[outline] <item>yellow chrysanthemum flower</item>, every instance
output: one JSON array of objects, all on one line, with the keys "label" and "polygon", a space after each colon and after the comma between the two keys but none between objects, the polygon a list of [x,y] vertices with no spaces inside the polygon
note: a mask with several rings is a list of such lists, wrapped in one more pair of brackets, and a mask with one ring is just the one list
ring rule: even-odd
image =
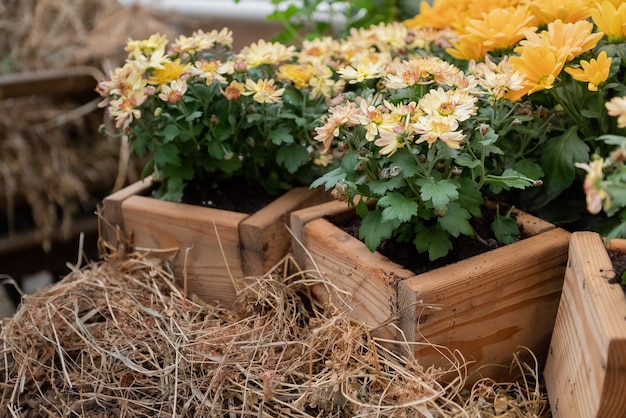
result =
[{"label": "yellow chrysanthemum flower", "polygon": [[535,24],[536,19],[530,12],[527,7],[514,7],[493,9],[488,13],[484,14],[482,19],[471,19],[468,25],[463,29],[468,41],[473,42],[482,43],[489,51],[508,49],[512,47],[525,36],[524,32],[530,30],[536,30]]},{"label": "yellow chrysanthemum flower", "polygon": [[304,67],[300,65],[292,64],[284,64],[279,67],[276,76],[278,80],[292,82],[296,88],[301,89],[308,86],[309,81],[312,76],[311,72]]},{"label": "yellow chrysanthemum flower", "polygon": [[589,0],[543,0],[541,1],[529,1],[528,6],[531,12],[538,18],[541,24],[547,24],[557,20],[574,23],[585,20],[590,16],[593,2]]},{"label": "yellow chrysanthemum flower", "polygon": [[626,40],[626,3],[622,2],[621,1],[618,7],[609,1],[604,1],[595,8],[591,9],[591,16],[598,29],[602,31],[607,36],[609,41],[615,43],[619,43]]},{"label": "yellow chrysanthemum flower", "polygon": [[156,69],[149,78],[148,80],[148,84],[159,85],[169,84],[168,83],[177,79],[187,71],[189,70],[190,66],[189,64],[181,64],[179,59],[172,61],[166,61],[162,63],[162,68]]},{"label": "yellow chrysanthemum flower", "polygon": [[597,91],[600,84],[607,80],[610,71],[612,59],[608,57],[606,52],[602,50],[596,59],[591,59],[588,61],[582,60],[580,64],[582,68],[577,68],[569,67],[565,68],[565,71],[572,76],[575,80],[588,83],[588,89],[591,91]]},{"label": "yellow chrysanthemum flower", "polygon": [[136,56],[138,52],[139,54],[149,55],[153,52],[159,50],[164,50],[168,42],[167,36],[159,33],[151,35],[148,39],[142,40],[136,40],[128,39],[125,47],[125,51],[129,52],[129,56]]},{"label": "yellow chrysanthemum flower", "polygon": [[458,41],[451,41],[453,48],[447,48],[446,52],[455,58],[468,61],[473,60],[482,60],[490,50],[481,42],[472,41],[469,36],[460,36]]},{"label": "yellow chrysanthemum flower", "polygon": [[509,62],[513,69],[524,76],[523,88],[515,91],[510,91],[504,96],[513,101],[519,100],[522,96],[531,94],[538,91],[552,88],[557,77],[563,68],[565,61],[565,57],[556,53],[548,45],[529,45],[515,49],[521,55],[509,57]]},{"label": "yellow chrysanthemum flower", "polygon": [[420,6],[420,12],[414,17],[405,21],[404,24],[409,28],[432,27],[439,29],[444,29],[454,27],[453,22],[465,15],[466,6],[463,1],[453,0],[435,0],[432,5],[425,1],[421,1]]},{"label": "yellow chrysanthemum flower", "polygon": [[591,22],[584,20],[574,23],[564,23],[561,19],[548,24],[548,29],[537,33],[528,31],[526,34],[526,39],[520,42],[520,46],[547,44],[558,54],[562,54],[566,55],[565,61],[569,61],[581,54],[595,47],[604,34],[601,32],[593,32],[594,27]]}]

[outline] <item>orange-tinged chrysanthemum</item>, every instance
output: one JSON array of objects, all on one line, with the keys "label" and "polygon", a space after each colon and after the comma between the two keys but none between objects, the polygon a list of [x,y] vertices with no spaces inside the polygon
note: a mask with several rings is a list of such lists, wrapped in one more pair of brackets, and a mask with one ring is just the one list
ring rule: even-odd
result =
[{"label": "orange-tinged chrysanthemum", "polygon": [[148,84],[159,85],[169,84],[168,83],[177,79],[187,71],[191,68],[190,64],[181,64],[180,59],[177,59],[173,61],[166,61],[162,63],[162,68],[156,69],[152,74],[148,80]]},{"label": "orange-tinged chrysanthemum", "polygon": [[511,48],[524,37],[524,32],[530,30],[536,30],[534,24],[536,19],[530,12],[527,7],[511,7],[494,9],[487,13],[480,19],[471,19],[468,24],[464,29],[469,41],[481,43],[491,51]]},{"label": "orange-tinged chrysanthemum", "polygon": [[453,0],[435,0],[432,5],[425,1],[421,1],[420,6],[419,13],[414,17],[405,21],[404,24],[409,28],[432,27],[439,29],[444,29],[454,27],[454,23],[459,17],[465,15],[466,6],[463,1]]},{"label": "orange-tinged chrysanthemum", "polygon": [[595,47],[604,34],[601,32],[593,32],[594,27],[591,22],[584,20],[574,23],[565,23],[561,20],[557,20],[548,24],[548,29],[539,33],[526,31],[526,39],[520,42],[520,46],[532,45],[547,44],[558,54],[566,54],[566,61],[570,61],[577,56]]},{"label": "orange-tinged chrysanthemum", "polygon": [[580,64],[582,68],[577,68],[569,67],[565,68],[565,71],[572,76],[575,80],[588,83],[588,89],[591,91],[597,91],[600,84],[607,80],[610,71],[612,58],[608,57],[606,52],[602,50],[596,59],[591,59],[588,61],[582,60]]},{"label": "orange-tinged chrysanthemum", "polygon": [[539,20],[541,24],[547,24],[556,20],[560,20],[564,22],[570,22],[572,23],[585,20],[590,16],[592,6],[594,2],[589,0],[542,0],[540,1],[529,1],[528,6],[530,10]]},{"label": "orange-tinged chrysanthemum", "polygon": [[531,94],[538,91],[552,88],[557,77],[563,68],[565,62],[564,56],[556,53],[545,45],[528,45],[515,50],[521,55],[509,57],[509,62],[513,69],[524,76],[523,88],[516,91],[508,91],[506,97],[513,101],[519,100],[522,96]]},{"label": "orange-tinged chrysanthemum", "polygon": [[595,8],[592,8],[591,12],[591,16],[594,22],[600,31],[604,32],[610,42],[617,43],[622,42],[626,40],[626,3],[620,2],[619,6],[615,6],[611,1],[604,1]]}]

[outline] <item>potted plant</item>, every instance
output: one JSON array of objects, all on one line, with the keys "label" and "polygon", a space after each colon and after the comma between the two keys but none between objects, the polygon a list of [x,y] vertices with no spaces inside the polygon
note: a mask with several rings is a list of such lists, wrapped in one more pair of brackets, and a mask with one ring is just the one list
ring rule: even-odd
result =
[{"label": "potted plant", "polygon": [[[235,53],[232,49],[232,32],[225,29],[208,32],[196,31],[189,37],[182,35],[170,44],[165,36],[157,34],[141,41],[129,40],[126,48],[129,54],[125,64],[99,83],[98,91],[104,98],[103,103],[122,136],[128,139],[132,153],[149,160],[143,174],[146,180],[105,198],[103,209],[104,217],[111,226],[120,225],[134,236],[134,245],[174,256],[174,268],[186,278],[185,288],[208,300],[218,300],[228,306],[236,297],[237,279],[245,275],[262,274],[287,254],[290,242],[286,225],[290,211],[327,198],[323,193],[309,191],[303,186],[332,166],[332,161],[313,139],[313,127],[342,83],[336,83],[330,67],[317,63],[315,56],[290,46],[260,40]],[[233,194],[235,203],[255,203],[258,207],[229,209],[214,202]],[[111,230],[108,238],[116,237]]]},{"label": "potted plant", "polygon": [[[297,261],[308,270],[317,268],[341,290],[339,297],[349,294],[353,317],[364,321],[386,337],[397,337],[392,329],[381,326],[394,319],[402,337],[418,343],[422,339],[458,350],[474,363],[471,368],[486,371],[485,365],[506,363],[518,345],[525,345],[540,353],[547,349],[560,295],[569,233],[537,218],[498,204],[489,228],[496,234],[493,240],[477,228],[488,201],[498,201],[504,192],[541,186],[542,171],[536,162],[518,157],[541,137],[547,135],[549,114],[530,104],[512,101],[506,96],[523,88],[523,76],[514,70],[506,57],[456,65],[442,47],[450,45],[452,33],[387,25],[381,25],[353,32],[343,42],[348,45],[359,45],[370,53],[356,56],[337,72],[348,82],[342,100],[329,109],[316,138],[342,155],[340,166],[317,179],[311,186],[324,186],[338,200],[292,213],[293,239],[303,247],[301,251],[293,244]],[[441,267],[422,274],[390,259],[396,249],[386,249],[393,242],[401,242],[412,248],[412,258],[441,263]],[[452,264],[447,258],[464,235],[490,251]],[[358,239],[328,220],[360,216]],[[443,355],[415,344],[415,355],[427,362],[442,364]],[[518,241],[522,231],[532,237]],[[495,249],[495,240],[508,245]],[[367,49],[375,41],[376,48]]]}]

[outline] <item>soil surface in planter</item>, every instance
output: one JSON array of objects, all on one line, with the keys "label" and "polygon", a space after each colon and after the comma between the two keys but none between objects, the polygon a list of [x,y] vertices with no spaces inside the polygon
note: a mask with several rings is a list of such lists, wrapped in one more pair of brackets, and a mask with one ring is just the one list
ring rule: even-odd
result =
[{"label": "soil surface in planter", "polygon": [[227,180],[221,181],[217,184],[209,181],[198,180],[189,182],[185,188],[182,202],[189,204],[244,213],[254,213],[267,205],[281,195],[271,195],[264,190],[260,185],[246,182],[241,179],[232,178]]},{"label": "soil surface in planter", "polygon": [[612,250],[608,250],[607,252],[612,263],[615,273],[615,277],[608,282],[613,283],[619,283],[626,295],[626,279],[622,277],[626,272],[626,254],[616,251]]},{"label": "soil surface in planter", "polygon": [[[496,215],[496,210],[483,207],[483,216],[479,218],[474,218],[469,222],[484,242],[474,238],[463,235],[452,239],[453,248],[446,256],[433,261],[429,261],[427,253],[418,253],[414,245],[409,242],[400,242],[390,239],[383,242],[377,251],[392,261],[417,274],[423,273],[491,250],[503,245],[496,240],[490,226]],[[343,230],[358,239],[361,222],[361,217],[356,217],[346,222],[334,224]],[[500,213],[508,212],[508,207],[500,204]],[[526,238],[522,232],[520,239]]]}]

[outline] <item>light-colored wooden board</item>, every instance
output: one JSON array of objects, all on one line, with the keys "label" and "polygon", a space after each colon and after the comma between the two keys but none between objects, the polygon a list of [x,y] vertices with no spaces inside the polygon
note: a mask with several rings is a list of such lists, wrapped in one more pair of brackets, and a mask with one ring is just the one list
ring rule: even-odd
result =
[{"label": "light-colored wooden board", "polygon": [[242,245],[242,254],[245,275],[254,276],[265,274],[291,250],[291,235],[288,228],[290,220],[290,215],[293,211],[329,200],[329,195],[321,190],[311,190],[301,187],[291,189],[267,206],[252,214],[241,223],[239,227],[240,238]]},{"label": "light-colored wooden board", "polygon": [[[519,345],[528,347],[540,358],[545,358],[550,339],[559,301],[570,233],[557,228],[432,271],[427,272],[401,282],[398,289],[399,311],[401,315],[400,327],[409,340],[446,346],[449,350],[459,350],[467,361],[471,361],[470,370],[481,368],[480,372],[489,377],[497,376],[506,370],[489,365],[508,365]],[[414,355],[426,364],[446,365],[449,361],[438,352],[427,345],[415,347]]]},{"label": "light-colored wooden board", "polygon": [[555,418],[620,418],[626,416],[626,297],[618,284],[611,284],[607,281],[614,276],[612,265],[600,236],[592,232],[574,232],[572,236],[563,292],[555,325],[544,375],[548,391],[552,413]]},{"label": "light-colored wooden board", "polygon": [[236,297],[236,290],[231,276],[236,279],[243,277],[238,226],[249,215],[229,211],[163,201],[141,196],[131,196],[122,202],[123,221],[126,228],[133,231],[134,243],[137,249],[152,250],[154,256],[168,257],[175,252],[172,262],[175,275],[183,288],[209,302],[217,300],[223,305],[230,306]]}]

